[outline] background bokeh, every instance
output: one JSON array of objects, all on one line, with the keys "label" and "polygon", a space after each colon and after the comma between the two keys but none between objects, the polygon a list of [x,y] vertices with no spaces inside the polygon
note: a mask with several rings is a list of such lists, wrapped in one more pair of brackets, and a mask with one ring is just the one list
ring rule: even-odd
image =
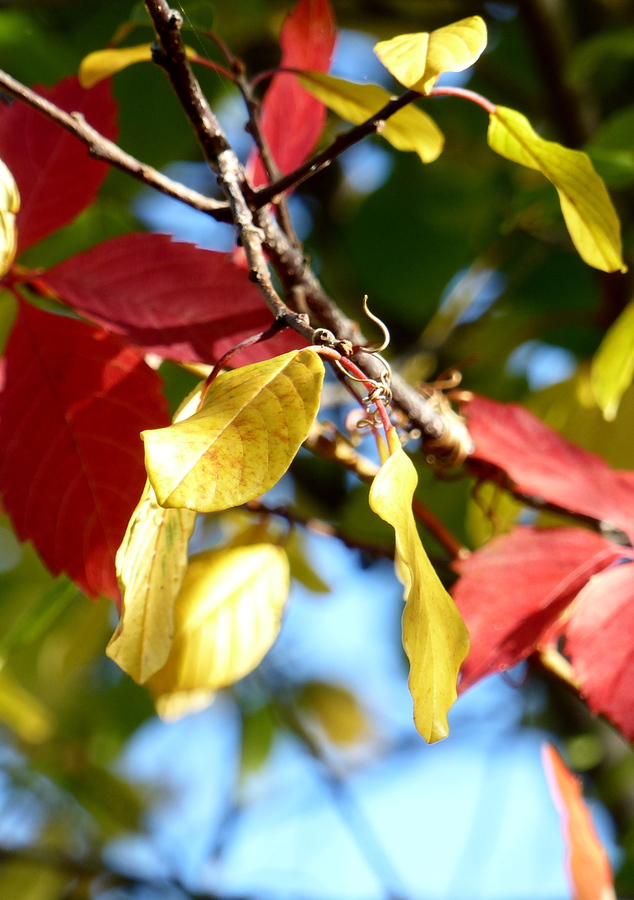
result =
[{"label": "background bokeh", "polygon": [[[522,669],[478,685],[461,698],[450,715],[451,737],[428,747],[414,731],[399,629],[403,595],[389,562],[390,530],[367,512],[367,486],[303,451],[271,499],[334,525],[352,546],[298,527],[292,534],[294,586],[281,637],[261,667],[206,709],[172,724],[158,720],[148,693],[125,677],[103,653],[117,616],[108,602],[91,604],[69,582],[49,576],[28,545],[18,545],[5,518],[0,526],[0,896],[30,900],[225,897],[315,900],[563,900],[567,895],[560,827],[540,765],[539,744],[553,739],[584,778],[599,829],[616,865],[618,895],[634,896],[634,758],[627,743],[564,689],[541,673]],[[374,136],[306,183],[293,195],[290,211],[314,268],[347,314],[359,319],[363,294],[393,334],[389,361],[414,382],[432,379],[452,365],[462,370],[464,386],[502,400],[521,400],[569,437],[621,467],[634,469],[634,391],[626,393],[617,421],[607,424],[588,398],[587,364],[605,331],[630,299],[629,280],[592,271],[574,254],[561,219],[555,191],[536,173],[513,166],[488,150],[484,110],[454,98],[435,98],[426,106],[446,134],[446,152],[428,168]],[[488,20],[490,46],[475,68],[455,80],[526,114],[544,136],[587,149],[610,189],[623,222],[626,259],[633,263],[634,107],[634,9],[629,0],[521,0],[482,3],[469,0],[332,0],[341,31],[333,73],[394,86],[371,52],[375,40],[436,27],[477,12]],[[88,52],[103,47],[134,9],[131,0],[7,0],[0,4],[0,66],[30,86],[71,75]],[[25,263],[46,267],[102,240],[146,227],[218,250],[232,249],[233,231],[112,171],[97,202],[71,225],[27,252]],[[116,76],[114,88],[121,110],[121,145],[132,154],[203,191],[215,190],[186,122],[160,70],[139,64]],[[213,0],[214,28],[255,74],[279,60],[276,36],[288,5],[270,0]],[[495,516],[483,514],[468,479],[439,482],[419,459],[420,497],[462,541],[475,548],[524,513],[498,499]],[[251,148],[237,91],[206,69],[200,80],[236,148],[245,160]],[[195,550],[208,545],[223,531],[245,527],[245,513],[203,523],[194,536]],[[193,377],[168,362],[160,367],[173,408],[194,383]],[[331,384],[322,416],[340,423],[348,403]],[[424,544],[447,584],[451,578],[444,550],[425,534]],[[0,336],[5,339],[15,313],[11,295],[0,293]],[[218,59],[216,46],[195,30],[186,37],[202,54]],[[151,40],[149,29],[140,27],[127,43]],[[331,117],[324,142],[345,126]],[[194,22],[196,2],[183,7]]]}]

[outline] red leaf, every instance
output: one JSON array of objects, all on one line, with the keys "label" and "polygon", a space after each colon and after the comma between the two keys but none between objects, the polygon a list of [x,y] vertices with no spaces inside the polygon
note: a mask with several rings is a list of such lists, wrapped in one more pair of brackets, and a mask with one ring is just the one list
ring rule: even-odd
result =
[{"label": "red leaf", "polygon": [[[268,328],[273,320],[258,290],[248,279],[248,274],[225,254],[201,249],[191,244],[174,242],[167,235],[131,234],[107,241],[71,258],[46,272],[42,279],[73,309],[111,331],[124,335],[133,343],[175,360],[213,362],[243,339]],[[235,358],[235,364],[241,365],[267,358],[306,345],[294,332],[287,330],[271,340],[248,349]]]},{"label": "red leaf", "polygon": [[552,745],[546,744],[542,746],[542,758],[552,798],[561,818],[564,840],[566,847],[566,860],[572,900],[611,900],[615,897],[611,867],[605,850],[597,834],[588,808],[584,800],[579,779],[572,774]]},{"label": "red leaf", "polygon": [[499,536],[465,560],[456,563],[455,567],[461,576],[453,590],[454,599],[467,625],[472,646],[462,669],[461,691],[481,678],[494,672],[512,667],[533,652],[542,637],[592,575],[606,567],[621,555],[621,548],[595,533],[578,528],[537,529],[530,527],[517,527],[510,534]]},{"label": "red leaf", "polygon": [[613,721],[630,740],[634,740],[634,707],[632,701],[634,694],[634,564],[623,564],[612,568],[590,581],[580,593],[572,608],[571,618],[566,627],[566,653],[570,656],[574,671],[581,685],[581,692],[594,712],[603,714]]},{"label": "red leaf", "polygon": [[[16,99],[10,106],[0,105],[0,155],[15,177],[21,195],[21,208],[17,218],[18,250],[22,251],[73,220],[85,208],[91,203],[108,171],[108,166],[91,158],[85,145],[64,129]],[[69,77],[49,88],[37,86],[36,91],[68,112],[80,112],[90,124],[108,138],[115,139],[117,135],[117,107],[111,96],[109,79],[88,90],[80,87],[75,77]]]},{"label": "red leaf", "polygon": [[[312,151],[323,129],[326,113],[325,106],[301,87],[293,75],[279,72],[273,78],[262,103],[262,131],[281,174],[287,174],[300,165]],[[282,52],[280,66],[326,72],[329,68],[336,37],[334,17],[328,0],[301,0],[284,21],[280,36]],[[255,187],[269,181],[258,157],[255,153],[249,163]]]},{"label": "red leaf", "polygon": [[53,574],[64,571],[90,596],[118,597],[113,559],[146,480],[140,431],[169,424],[158,376],[144,362],[139,352],[91,325],[22,304],[3,359],[4,384],[0,399],[0,492],[20,540],[30,539]]},{"label": "red leaf", "polygon": [[524,408],[515,404],[502,404],[477,395],[465,408],[469,429],[475,444],[474,459],[499,467],[507,474],[520,493],[538,497],[561,508],[613,524],[634,537],[634,480],[612,469],[599,457],[568,442]]}]

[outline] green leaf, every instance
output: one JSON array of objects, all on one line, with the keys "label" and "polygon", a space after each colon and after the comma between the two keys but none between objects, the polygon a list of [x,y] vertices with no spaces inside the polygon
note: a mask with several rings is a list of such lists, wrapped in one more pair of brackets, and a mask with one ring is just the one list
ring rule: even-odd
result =
[{"label": "green leaf", "polygon": [[192,557],[175,606],[175,623],[173,643],[166,664],[147,682],[154,696],[165,699],[157,704],[159,713],[174,718],[211,701],[215,691],[233,683],[254,669],[268,651],[278,634],[289,587],[289,566],[284,550],[269,543],[235,548],[212,549]]},{"label": "green leaf", "polygon": [[468,653],[469,642],[467,629],[453,601],[441,583],[420,541],[411,507],[417,480],[416,471],[411,461],[402,449],[398,449],[385,462],[372,484],[369,500],[371,509],[394,528],[396,537],[395,569],[404,586],[403,645],[410,663],[409,687],[414,701],[414,720],[419,733],[431,744],[448,735],[447,712],[457,697],[456,683],[460,665]]},{"label": "green leaf", "polygon": [[537,170],[553,183],[558,192],[565,221],[576,249],[587,264],[607,272],[628,270],[622,259],[620,223],[605,186],[586,154],[543,139],[533,129],[526,117],[514,110],[498,106],[490,116],[488,139],[490,147],[502,156],[531,169]]},{"label": "green leaf", "polygon": [[376,45],[373,50],[388,70],[402,85],[427,95],[443,72],[458,72],[466,69],[475,63],[487,45],[487,31],[485,23],[480,16],[472,16],[428,33],[424,32],[400,35]]},{"label": "green leaf", "polygon": [[166,428],[143,432],[148,474],[161,507],[184,507],[201,512],[219,511],[240,505],[265,493],[283,476],[308,433],[318,411],[324,368],[319,355],[313,349],[305,349],[223,373],[213,382],[199,411],[186,420]]},{"label": "green leaf", "polygon": [[[383,108],[393,97],[380,86],[372,84],[359,84],[317,72],[304,72],[297,76],[303,87],[344,120],[356,125],[361,124]],[[428,115],[416,107],[408,105],[387,119],[380,133],[396,150],[416,152],[423,163],[433,162],[442,152],[444,141],[442,132]]]},{"label": "green leaf", "polygon": [[11,267],[15,256],[17,245],[17,237],[15,223],[17,213],[20,207],[20,198],[17,186],[12,174],[4,162],[0,159],[0,278],[7,273]]},{"label": "green leaf", "polygon": [[630,385],[634,374],[634,302],[631,302],[612,325],[606,334],[592,362],[591,375],[591,386],[598,405],[607,421],[613,421],[616,417],[622,396]]}]

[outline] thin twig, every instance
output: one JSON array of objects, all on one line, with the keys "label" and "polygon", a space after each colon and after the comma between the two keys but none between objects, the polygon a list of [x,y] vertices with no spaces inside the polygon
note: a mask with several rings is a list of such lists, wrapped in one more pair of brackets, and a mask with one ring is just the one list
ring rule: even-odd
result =
[{"label": "thin twig", "polygon": [[69,114],[35,92],[20,83],[5,72],[0,70],[0,88],[20,100],[58,124],[86,144],[91,155],[127,173],[137,180],[214,217],[222,221],[227,221],[229,208],[227,203],[209,198],[174,181],[150,166],[141,162],[123,150],[87,123],[82,115],[78,113]]},{"label": "thin twig", "polygon": [[292,172],[274,182],[270,185],[255,192],[255,206],[260,207],[266,205],[287,190],[298,185],[328,165],[343,152],[367,136],[380,132],[386,120],[407,105],[421,96],[418,92],[408,91],[400,97],[391,99],[383,108],[359,125],[346,132],[340,134],[329,146]]},{"label": "thin twig", "polygon": [[207,162],[217,175],[220,188],[227,196],[234,223],[238,230],[238,241],[244,248],[250,270],[250,277],[257,285],[269,309],[276,319],[281,319],[311,343],[313,329],[306,315],[294,313],[280,298],[273,285],[263,247],[263,232],[254,221],[249,201],[253,192],[247,182],[242,168],[190,67],[180,32],[182,16],[170,8],[166,0],[144,0],[153,21],[160,48],[154,54],[154,61],[164,69],[187,117],[195,131]]}]

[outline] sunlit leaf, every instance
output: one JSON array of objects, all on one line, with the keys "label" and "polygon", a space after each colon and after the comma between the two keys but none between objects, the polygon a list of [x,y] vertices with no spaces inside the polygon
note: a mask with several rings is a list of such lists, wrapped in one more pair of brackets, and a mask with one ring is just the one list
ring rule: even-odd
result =
[{"label": "sunlit leaf", "polygon": [[213,549],[192,557],[175,606],[175,627],[173,644],[165,666],[149,680],[148,685],[155,696],[179,695],[177,708],[172,704],[171,715],[189,711],[189,692],[193,692],[192,699],[199,706],[201,692],[206,691],[211,695],[218,689],[233,683],[254,669],[270,648],[278,634],[289,587],[289,567],[283,548],[269,544],[260,544],[227,549]]},{"label": "sunlit leaf", "polygon": [[490,116],[488,139],[490,147],[500,155],[524,166],[541,172],[557,189],[565,221],[576,249],[587,264],[607,272],[628,270],[622,259],[620,223],[602,179],[597,175],[587,154],[541,138],[533,129],[526,117],[514,110],[499,106]]},{"label": "sunlit leaf", "polygon": [[16,253],[17,241],[15,218],[20,206],[20,198],[17,186],[12,174],[4,162],[0,158],[0,277],[6,274],[10,268]]},{"label": "sunlit leaf", "polygon": [[[373,84],[359,84],[317,72],[303,72],[298,78],[303,86],[344,120],[356,125],[364,122],[381,109],[393,98],[384,88]],[[442,133],[435,123],[426,113],[410,104],[397,112],[387,120],[380,134],[399,151],[416,151],[423,163],[433,162],[442,152],[444,141]]]},{"label": "sunlit leaf", "polygon": [[199,411],[186,420],[167,428],[144,432],[147,471],[160,504],[167,507],[185,507],[202,512],[218,511],[239,505],[261,495],[274,485],[286,471],[308,433],[318,409],[324,373],[323,363],[315,351],[308,349],[290,353],[222,374],[213,382]]},{"label": "sunlit leaf", "polygon": [[[262,101],[261,122],[262,133],[279,171],[284,175],[299,166],[312,151],[323,129],[327,112],[323,103],[306,91],[289,72],[279,71],[272,79]],[[298,69],[328,72],[336,39],[335,20],[329,0],[300,0],[284,20],[280,33],[281,60],[279,64],[282,69]],[[255,148],[247,166],[254,187],[268,182],[267,174]]]},{"label": "sunlit leaf", "polygon": [[542,748],[542,759],[553,801],[560,815],[566,850],[566,861],[572,900],[615,900],[611,868],[607,854],[598,836],[589,810],[584,800],[579,779],[572,774],[552,745],[546,743]]},{"label": "sunlit leaf", "polygon": [[[10,169],[19,189],[21,201],[17,219],[18,252],[28,248],[56,230],[68,224],[83,210],[90,205],[109,170],[108,165],[91,157],[86,146],[53,121],[22,102],[0,105],[0,157]],[[117,107],[112,97],[109,82],[104,82],[90,90],[84,90],[73,76],[60,81],[51,87],[35,86],[36,92],[65,111],[81,114],[102,135],[113,141],[117,136]]]},{"label": "sunlit leaf", "polygon": [[117,572],[123,600],[121,620],[105,652],[137,683],[142,683],[163,666],[168,656],[173,634],[173,607],[187,567],[187,545],[195,524],[196,514],[188,509],[164,509],[158,505],[153,489],[148,481],[139,504],[132,517],[116,559]]},{"label": "sunlit leaf", "polygon": [[409,88],[425,94],[429,92],[442,73],[463,71],[475,63],[487,45],[487,31],[485,23],[480,16],[472,16],[433,31],[401,35],[379,43],[373,49],[383,64],[400,83]]},{"label": "sunlit leaf", "polygon": [[447,713],[456,698],[456,682],[459,669],[468,651],[469,643],[467,629],[451,598],[441,583],[427,556],[419,538],[411,506],[417,479],[415,468],[404,451],[399,449],[390,456],[372,483],[369,499],[371,508],[394,528],[396,537],[396,571],[405,588],[404,597],[406,605],[403,616],[403,644],[410,663],[409,687],[414,701],[414,718],[417,729],[428,742],[440,740],[448,735]]},{"label": "sunlit leaf", "polygon": [[594,395],[607,421],[613,421],[616,417],[622,396],[632,382],[634,374],[634,303],[630,303],[607,332],[592,362],[591,383]]},{"label": "sunlit leaf", "polygon": [[[92,52],[83,59],[78,70],[78,81],[83,88],[88,89],[109,77],[137,62],[152,61],[152,44],[148,43],[129,47],[111,47],[101,50]],[[185,47],[188,57],[197,56],[196,51],[189,47]]]},{"label": "sunlit leaf", "polygon": [[[195,525],[196,513],[186,509],[165,509],[159,506],[153,489],[148,481],[131,519],[116,557],[117,576],[122,596],[122,614],[116,630],[106,650],[107,655],[138,683],[143,683],[164,665],[169,654],[174,632],[174,605],[183,581],[187,567],[187,546]],[[174,417],[174,422],[181,421],[196,411],[202,390],[200,385],[181,404]]]},{"label": "sunlit leaf", "polygon": [[352,692],[342,686],[324,682],[310,682],[303,687],[299,702],[302,707],[315,717],[329,739],[335,744],[343,746],[351,745],[366,738],[369,732],[369,722],[357,699]]}]

